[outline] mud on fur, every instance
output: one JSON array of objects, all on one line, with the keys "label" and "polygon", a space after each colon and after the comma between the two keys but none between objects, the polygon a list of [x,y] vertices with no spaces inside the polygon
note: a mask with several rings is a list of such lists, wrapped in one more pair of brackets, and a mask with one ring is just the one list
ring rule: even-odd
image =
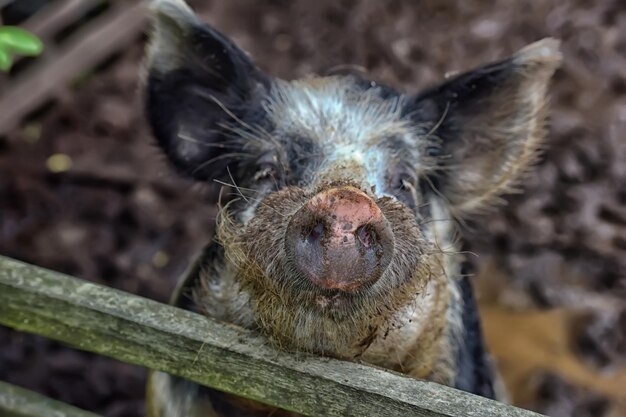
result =
[{"label": "mud on fur", "polygon": [[[457,223],[497,203],[499,195],[512,190],[535,159],[544,135],[546,92],[550,78],[560,63],[559,42],[548,38],[529,45],[508,58],[471,70],[416,94],[406,94],[355,74],[332,74],[285,82],[264,73],[232,41],[199,19],[182,0],[163,0],[152,2],[153,27],[147,52],[143,91],[147,118],[159,145],[177,171],[198,181],[223,183],[236,196],[222,206],[217,223],[217,241],[209,243],[173,296],[173,304],[260,332],[280,348],[367,362],[492,398],[504,398],[483,342],[471,285],[465,272]],[[267,415],[271,408],[156,372],[151,375],[148,391],[148,407],[151,417],[190,416]]]}]

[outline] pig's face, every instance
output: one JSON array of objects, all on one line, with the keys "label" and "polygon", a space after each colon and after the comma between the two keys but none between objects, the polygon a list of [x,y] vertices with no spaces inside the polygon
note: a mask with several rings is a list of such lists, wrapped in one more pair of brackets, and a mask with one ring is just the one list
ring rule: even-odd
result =
[{"label": "pig's face", "polygon": [[248,294],[255,320],[274,340],[288,347],[345,356],[346,346],[367,345],[383,323],[417,297],[432,278],[455,272],[448,256],[456,251],[452,219],[480,209],[513,184],[533,158],[542,135],[545,87],[559,60],[556,42],[549,39],[529,46],[508,59],[459,76],[418,95],[406,95],[354,75],[340,75],[287,82],[266,76],[231,42],[211,28],[201,23],[181,1],[162,1],[155,8],[155,30],[149,52],[146,90],[147,114],[159,143],[177,168],[201,181],[221,181],[235,197],[224,207],[218,220],[218,239],[225,249],[228,267]]},{"label": "pig's face", "polygon": [[367,344],[368,337],[391,314],[405,305],[421,291],[433,272],[436,246],[425,237],[430,223],[422,221],[428,216],[427,177],[435,166],[433,155],[437,140],[427,130],[406,116],[407,98],[349,75],[291,82],[273,81],[262,104],[264,121],[254,127],[256,138],[245,144],[243,152],[252,155],[243,161],[233,180],[240,187],[241,197],[222,213],[219,230],[219,239],[239,272],[242,283],[251,292],[256,320],[280,343],[301,349],[337,353],[348,335]]}]

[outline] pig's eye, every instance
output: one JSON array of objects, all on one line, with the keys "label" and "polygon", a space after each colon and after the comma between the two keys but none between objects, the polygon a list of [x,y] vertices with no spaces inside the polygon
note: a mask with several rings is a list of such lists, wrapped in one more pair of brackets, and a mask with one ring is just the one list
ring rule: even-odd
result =
[{"label": "pig's eye", "polygon": [[268,181],[271,182],[276,182],[279,178],[278,158],[276,154],[272,152],[267,152],[260,157],[256,162],[256,172],[253,178],[255,182],[259,183]]},{"label": "pig's eye", "polygon": [[419,186],[417,177],[415,173],[407,169],[402,169],[392,173],[390,186],[392,194],[399,200],[407,205],[411,208],[415,208],[414,207],[418,198],[418,190]]},{"label": "pig's eye", "polygon": [[402,192],[414,190],[417,182],[416,174],[406,171],[400,171],[395,173],[392,177],[391,186],[394,192]]},{"label": "pig's eye", "polygon": [[410,189],[413,179],[407,175],[403,175],[398,177],[395,182],[395,189],[401,191]]},{"label": "pig's eye", "polygon": [[264,163],[259,166],[259,168],[254,177],[255,182],[271,181],[273,182],[278,180],[278,170],[276,166],[268,163]]}]

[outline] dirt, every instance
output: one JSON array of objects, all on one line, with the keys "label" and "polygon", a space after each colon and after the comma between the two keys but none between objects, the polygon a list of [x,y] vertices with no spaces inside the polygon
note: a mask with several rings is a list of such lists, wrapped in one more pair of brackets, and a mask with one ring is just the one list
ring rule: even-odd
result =
[{"label": "dirt", "polygon": [[[375,79],[412,92],[443,79],[444,75],[505,56],[541,37],[552,36],[563,40],[564,64],[553,80],[550,127],[545,155],[518,194],[506,197],[507,206],[467,226],[466,234],[477,270],[476,281],[487,340],[501,369],[513,402],[554,416],[626,416],[626,3],[620,0],[526,1],[509,0],[448,2],[429,0],[419,2],[234,0],[227,2],[196,2],[205,18],[253,54],[261,68],[284,78],[294,78],[346,64],[363,67]],[[211,235],[215,216],[214,187],[177,178],[157,153],[144,122],[137,93],[139,65],[145,39],[139,39],[97,71],[81,74],[61,98],[0,141],[0,253],[165,302],[177,278]],[[67,348],[49,340],[0,328],[0,378],[107,416],[142,416],[145,370]]]}]

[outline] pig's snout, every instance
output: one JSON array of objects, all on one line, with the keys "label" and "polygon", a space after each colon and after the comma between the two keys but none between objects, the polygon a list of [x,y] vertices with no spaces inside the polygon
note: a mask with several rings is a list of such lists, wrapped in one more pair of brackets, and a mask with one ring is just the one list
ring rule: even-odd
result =
[{"label": "pig's snout", "polygon": [[285,240],[286,250],[299,272],[315,285],[321,288],[353,292],[366,285],[377,281],[390,263],[394,248],[394,237],[390,224],[375,202],[364,193],[353,187],[346,186],[325,190],[315,195],[295,213],[289,223]]}]

